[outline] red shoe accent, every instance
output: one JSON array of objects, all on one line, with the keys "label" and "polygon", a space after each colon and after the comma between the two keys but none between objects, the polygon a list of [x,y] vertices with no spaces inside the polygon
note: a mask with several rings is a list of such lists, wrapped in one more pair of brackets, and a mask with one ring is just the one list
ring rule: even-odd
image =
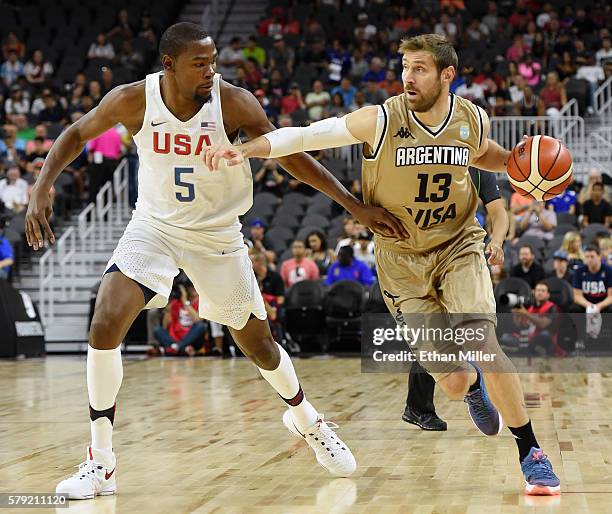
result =
[{"label": "red shoe accent", "polygon": [[109,474],[106,470],[105,475],[105,480],[109,480],[115,471],[116,468],[114,468]]},{"label": "red shoe accent", "polygon": [[92,448],[90,447],[88,447],[89,455],[89,459],[92,460],[93,460]]},{"label": "red shoe accent", "polygon": [[529,490],[525,489],[525,494],[532,496],[551,496],[560,495],[561,493],[560,489],[555,490],[550,487],[546,486],[534,486]]}]

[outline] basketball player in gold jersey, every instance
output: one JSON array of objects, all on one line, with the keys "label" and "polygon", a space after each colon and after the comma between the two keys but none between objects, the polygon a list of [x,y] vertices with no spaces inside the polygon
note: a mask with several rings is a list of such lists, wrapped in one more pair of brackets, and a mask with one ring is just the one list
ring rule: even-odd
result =
[{"label": "basketball player in gold jersey", "polygon": [[[495,172],[505,172],[510,153],[488,138],[489,121],[485,112],[470,102],[448,92],[458,66],[457,55],[451,44],[441,35],[425,34],[402,41],[404,94],[388,99],[383,106],[367,106],[343,117],[324,120],[303,128],[282,128],[242,145],[211,148],[205,157],[208,168],[216,171],[219,159],[226,159],[231,166],[249,157],[274,158],[294,153],[364,143],[362,183],[365,204],[383,206],[402,222],[410,237],[401,240],[383,235],[375,235],[377,271],[385,302],[399,324],[424,322],[428,327],[450,322],[450,328],[476,331],[486,326],[485,337],[478,349],[495,358],[495,365],[484,370],[473,361],[440,363],[426,360],[432,350],[446,354],[457,353],[458,344],[451,342],[416,340],[409,341],[421,365],[433,375],[437,383],[451,399],[464,399],[474,424],[486,435],[497,435],[501,430],[503,417],[516,440],[527,494],[559,495],[560,484],[548,459],[537,443],[526,409],[521,384],[512,364],[499,347],[494,328],[496,321],[493,290],[483,252],[484,232],[476,220],[477,194],[468,172],[469,165]],[[502,249],[489,248],[493,253]]]}]

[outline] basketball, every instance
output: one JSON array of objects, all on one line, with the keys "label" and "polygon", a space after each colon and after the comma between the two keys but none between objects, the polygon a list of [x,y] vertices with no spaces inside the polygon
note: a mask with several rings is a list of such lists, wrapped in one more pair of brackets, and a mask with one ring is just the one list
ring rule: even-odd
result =
[{"label": "basketball", "polygon": [[517,144],[512,151],[507,168],[508,178],[510,183],[516,192],[523,196],[530,197],[538,201],[542,201],[551,199],[562,193],[572,181],[573,177],[572,157],[568,149],[558,140],[548,136],[538,135],[526,139]]}]

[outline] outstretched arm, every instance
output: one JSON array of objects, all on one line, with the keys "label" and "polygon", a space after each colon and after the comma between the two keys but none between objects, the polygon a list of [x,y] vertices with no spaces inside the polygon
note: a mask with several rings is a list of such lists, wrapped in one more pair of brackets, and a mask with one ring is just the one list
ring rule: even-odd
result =
[{"label": "outstretched arm", "polygon": [[133,84],[125,86],[119,86],[110,92],[104,97],[99,106],[88,113],[62,133],[52,146],[44,163],[41,173],[33,187],[26,217],[26,236],[28,244],[35,250],[43,247],[44,235],[52,244],[55,240],[54,235],[48,223],[52,210],[52,203],[48,193],[59,175],[82,151],[87,142],[108,130],[118,123],[123,122],[128,125],[134,125],[130,115],[138,105],[137,93]]},{"label": "outstretched arm", "polygon": [[[279,157],[279,163],[295,178],[324,193],[338,203],[362,223],[376,232],[400,238],[408,237],[407,232],[398,220],[380,207],[367,207],[356,198],[324,167],[303,151],[333,147],[322,143],[315,148],[303,148],[281,155],[277,154],[272,157]],[[236,164],[249,157],[270,157],[270,140],[262,135],[273,132],[290,131],[289,138],[302,139],[298,132],[315,126],[300,128],[292,128],[275,130],[256,98],[251,93],[239,88],[232,88],[231,94],[222,99],[223,105],[231,108],[224,110],[225,124],[230,134],[241,128],[252,140],[247,144],[225,148],[212,148],[207,151],[205,158],[208,169],[216,169],[218,162],[221,158],[229,158],[229,164]],[[349,133],[348,142],[337,145],[351,144],[361,142]],[[372,140],[374,137],[376,118],[374,115],[373,121]],[[316,133],[318,129],[314,128],[311,132]],[[321,134],[323,141],[327,137]]]},{"label": "outstretched arm", "polygon": [[511,152],[502,147],[494,141],[488,138],[490,127],[490,122],[488,116],[483,112],[483,133],[482,135],[483,141],[474,161],[472,161],[472,165],[481,169],[492,172],[506,172],[509,159]]}]

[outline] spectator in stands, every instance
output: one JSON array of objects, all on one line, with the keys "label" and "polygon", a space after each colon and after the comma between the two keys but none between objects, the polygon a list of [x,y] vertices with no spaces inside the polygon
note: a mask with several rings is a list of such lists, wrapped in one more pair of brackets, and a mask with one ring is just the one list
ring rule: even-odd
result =
[{"label": "spectator in stands", "polygon": [[550,291],[548,285],[543,282],[539,282],[535,285],[534,292],[534,303],[527,308],[523,305],[512,309],[514,321],[521,331],[524,331],[531,350],[539,354],[550,355],[564,356],[565,352],[558,345],[558,331],[559,329],[557,315],[559,311],[558,306],[550,300]]},{"label": "spectator in stands", "polygon": [[279,170],[277,161],[273,159],[266,159],[262,164],[261,168],[257,171],[254,177],[255,192],[269,192],[281,197],[284,193],[287,177]]},{"label": "spectator in stands", "polygon": [[357,242],[353,246],[355,257],[369,266],[371,270],[375,270],[374,244],[372,240],[372,234],[366,230],[361,230],[357,236]]},{"label": "spectator in stands", "polygon": [[520,278],[526,281],[532,289],[534,288],[536,283],[544,279],[545,275],[543,268],[535,261],[535,256],[533,248],[528,245],[521,245],[519,248],[519,263],[512,268],[510,275],[512,277]]},{"label": "spectator in stands", "polygon": [[2,47],[3,55],[4,59],[8,59],[11,52],[15,53],[19,60],[23,60],[26,55],[26,48],[24,44],[20,41],[15,32],[10,31],[8,34],[5,42]]},{"label": "spectator in stands", "polygon": [[112,69],[108,66],[104,66],[101,70],[101,80],[100,84],[101,90],[101,95],[103,96],[111,90],[116,86]]},{"label": "spectator in stands", "polygon": [[141,15],[141,23],[140,27],[138,31],[138,37],[142,38],[148,41],[150,46],[149,47],[150,51],[154,52],[157,48],[157,41],[158,37],[155,29],[152,25],[151,20],[151,16],[149,12],[145,10]]},{"label": "spectator in stands", "polygon": [[435,25],[434,29],[434,33],[439,34],[445,36],[453,45],[455,42],[455,40],[458,35],[458,30],[456,24],[451,21],[447,13],[443,13],[440,17],[440,21]]},{"label": "spectator in stands", "polygon": [[43,96],[44,108],[39,113],[37,119],[37,123],[50,124],[58,124],[65,125],[68,121],[68,114],[58,99],[54,94],[50,93]]},{"label": "spectator in stands", "polygon": [[351,64],[350,73],[352,78],[357,82],[361,81],[362,77],[368,72],[369,68],[368,63],[364,57],[361,49],[357,48],[353,52],[351,59]]},{"label": "spectator in stands", "polygon": [[533,201],[522,216],[519,223],[519,227],[523,235],[535,236],[548,241],[552,239],[554,234],[554,230],[557,225],[557,218],[555,212],[545,208],[544,202]]},{"label": "spectator in stands", "polygon": [[343,105],[348,107],[354,102],[354,98],[357,91],[357,89],[352,85],[351,80],[347,77],[343,77],[341,80],[339,85],[335,87],[331,90],[331,95],[341,94],[343,99]]},{"label": "spectator in stands", "polygon": [[377,57],[373,57],[370,63],[369,71],[365,73],[362,80],[367,83],[367,82],[371,81],[377,84],[381,83],[385,80],[386,74],[385,70],[383,68],[383,64],[381,59]]},{"label": "spectator in stands", "polygon": [[520,74],[524,77],[528,85],[533,88],[537,87],[540,81],[542,67],[540,63],[533,60],[533,56],[530,52],[526,53],[518,66],[518,70]]},{"label": "spectator in stands", "polygon": [[113,45],[107,41],[106,34],[102,32],[98,34],[95,42],[92,42],[89,48],[87,56],[90,59],[102,59],[113,60],[115,56],[115,51]]},{"label": "spectator in stands", "polygon": [[352,112],[357,110],[365,106],[370,105],[372,105],[370,103],[366,101],[364,92],[360,91],[358,91],[355,96],[355,101],[350,107],[349,105],[349,110]]},{"label": "spectator in stands", "polygon": [[354,30],[354,35],[357,40],[369,40],[376,36],[377,32],[377,26],[369,22],[369,18],[367,13],[362,12],[357,15],[357,24]]},{"label": "spectator in stands", "polygon": [[323,83],[319,80],[315,80],[312,85],[312,91],[307,94],[305,98],[305,102],[308,109],[309,118],[314,121],[318,121],[322,118],[323,110],[331,103],[331,98],[328,92],[323,90]]},{"label": "spectator in stands", "polygon": [[260,218],[256,218],[251,221],[250,226],[250,240],[252,244],[253,248],[261,252],[265,252],[267,248],[271,248],[272,246],[266,236],[265,233],[267,226],[264,220]]},{"label": "spectator in stands", "polygon": [[570,52],[568,51],[564,51],[560,62],[558,62],[555,68],[561,82],[564,83],[568,79],[575,75],[577,71],[577,67]]},{"label": "spectator in stands", "polygon": [[301,31],[301,26],[300,22],[296,18],[293,13],[291,9],[286,14],[285,19],[283,23],[283,34],[288,35],[299,35]]},{"label": "spectator in stands", "polygon": [[567,255],[568,265],[569,269],[573,273],[584,264],[584,254],[582,248],[582,238],[579,232],[575,231],[570,231],[565,234],[560,248],[559,249]]},{"label": "spectator in stands", "polygon": [[35,166],[40,169],[46,158],[48,154],[48,150],[46,149],[44,144],[45,142],[43,137],[38,136],[33,139],[33,146],[30,151],[26,153],[25,161],[26,171],[33,174]]},{"label": "spectator in stands", "polygon": [[608,37],[602,38],[601,47],[595,54],[596,58],[597,65],[603,67],[605,63],[612,62],[612,38]]},{"label": "spectator in stands", "polygon": [[39,48],[33,52],[32,58],[25,65],[24,70],[24,74],[29,85],[35,89],[40,89],[47,83],[54,72],[53,66],[47,61],[45,61],[43,53]]},{"label": "spectator in stands", "polygon": [[575,78],[578,79],[583,79],[587,81],[589,88],[589,104],[586,111],[590,114],[594,114],[595,101],[595,92],[600,84],[605,78],[603,67],[595,63],[595,57],[589,52],[585,57],[584,63],[579,66]]},{"label": "spectator in stands", "polygon": [[385,81],[381,82],[378,86],[383,90],[384,90],[388,97],[395,96],[404,93],[404,88],[401,82],[397,80],[395,72],[392,70],[386,70]]},{"label": "spectator in stands", "polygon": [[506,58],[510,61],[519,62],[523,57],[526,51],[523,38],[523,34],[518,33],[514,35],[514,41],[512,45],[507,49],[506,54]]},{"label": "spectator in stands", "polygon": [[232,83],[237,79],[237,67],[244,65],[245,58],[242,48],[242,42],[240,37],[233,37],[230,42],[230,44],[224,47],[219,54],[218,59],[218,66],[217,71],[222,75],[224,79]]},{"label": "spectator in stands", "polygon": [[612,226],[612,207],[608,201],[604,198],[604,188],[603,183],[597,182],[592,185],[590,198],[582,204],[582,221],[583,227],[593,223],[600,223],[608,226]]},{"label": "spectator in stands", "polygon": [[585,251],[585,264],[576,271],[573,278],[574,296],[574,300],[575,304],[571,310],[574,312],[612,312],[611,305],[612,307],[612,270],[606,265],[602,264],[599,248],[593,245],[589,245]]},{"label": "spectator in stands", "polygon": [[557,214],[563,213],[576,214],[576,208],[578,201],[578,196],[575,190],[570,186],[560,195],[548,201],[547,204],[548,207],[553,209]]},{"label": "spectator in stands", "polygon": [[352,246],[343,246],[338,252],[338,259],[329,268],[325,284],[330,285],[342,280],[352,280],[358,282],[367,287],[371,286],[375,279],[368,265],[361,261],[354,258],[354,251]]},{"label": "spectator in stands", "polygon": [[178,284],[179,297],[171,300],[166,308],[162,324],[154,330],[155,337],[160,344],[160,354],[171,355],[185,354],[192,357],[204,344],[204,336],[206,328],[198,313],[199,297],[193,286],[190,282],[186,284]]},{"label": "spectator in stands", "polygon": [[329,117],[331,116],[340,117],[346,114],[348,114],[349,110],[344,103],[343,96],[338,92],[332,94],[331,105],[325,109],[324,113],[324,117]]},{"label": "spectator in stands", "polygon": [[129,19],[129,14],[127,9],[121,9],[117,15],[117,22],[115,26],[107,33],[107,38],[120,41],[127,40],[131,40],[136,32]]},{"label": "spectator in stands", "polygon": [[18,166],[13,165],[8,168],[5,179],[0,180],[0,202],[2,202],[6,208],[15,213],[19,213],[27,206],[28,200],[27,193],[28,185],[26,181],[20,177],[20,171]]},{"label": "spectator in stands", "polygon": [[306,108],[306,103],[305,103],[298,83],[296,82],[291,83],[291,84],[287,95],[282,98],[281,103],[281,113],[290,115],[297,110],[302,110]]},{"label": "spectator in stands", "polygon": [[318,280],[320,275],[319,270],[316,264],[311,258],[307,257],[305,243],[301,240],[294,240],[291,247],[293,257],[283,262],[280,269],[280,274],[287,289],[297,282],[305,280]]},{"label": "spectator in stands", "polygon": [[337,84],[341,82],[343,76],[347,74],[350,68],[350,61],[351,55],[344,47],[339,39],[334,39],[332,43],[332,48],[327,51],[327,59],[329,63],[328,69],[329,73],[328,77],[330,82]]},{"label": "spectator in stands", "polygon": [[[530,86],[525,86],[523,90],[523,98],[516,107],[520,116],[525,116],[534,117],[538,115],[539,103],[540,101],[538,96],[534,94]],[[534,124],[533,127],[536,128],[538,124]],[[535,135],[535,133],[531,133],[530,135]]]},{"label": "spectator in stands", "polygon": [[245,62],[251,59],[255,60],[259,67],[263,67],[266,61],[266,51],[262,47],[258,46],[257,42],[257,38],[254,36],[249,36],[246,47],[242,49]]},{"label": "spectator in stands", "polygon": [[276,125],[279,112],[275,104],[268,97],[263,89],[256,89],[253,94],[258,100],[266,115],[272,124]]},{"label": "spectator in stands", "polygon": [[[27,192],[28,204],[31,197],[33,186],[36,181],[41,173],[42,169],[43,162],[39,160],[33,163],[31,174],[32,183],[28,184],[27,188]],[[56,191],[55,186],[51,186],[49,193],[51,199],[51,203],[53,204],[56,196]]]},{"label": "spectator in stands", "polygon": [[122,154],[123,147],[120,135],[115,126],[99,136],[89,141],[87,145],[87,152],[89,163],[88,170],[87,168],[89,187],[89,202],[95,202],[97,193],[106,182],[112,179],[112,175]]},{"label": "spectator in stands", "polygon": [[283,37],[281,34],[277,34],[274,38],[274,44],[268,55],[269,63],[269,69],[279,69],[283,75],[288,77],[293,74],[295,59],[295,54],[294,50],[286,45]]},{"label": "spectator in stands", "polygon": [[473,18],[466,29],[465,34],[466,44],[470,46],[475,45],[486,44],[490,32],[488,26],[481,21],[477,18]]},{"label": "spectator in stands", "polygon": [[4,62],[0,68],[0,76],[7,88],[12,86],[20,76],[24,75],[24,64],[19,59],[16,52],[13,50],[8,53],[8,59]]},{"label": "spectator in stands", "polygon": [[263,76],[261,72],[258,67],[256,59],[249,59],[245,62],[244,69],[244,79],[246,83],[248,89],[252,91],[256,90],[259,86]]},{"label": "spectator in stands", "polygon": [[561,108],[567,104],[567,94],[564,86],[559,80],[558,74],[554,71],[552,71],[547,74],[547,78],[545,86],[540,91],[539,96],[540,100],[539,115],[544,116],[559,116]]},{"label": "spectator in stands", "polygon": [[385,90],[379,87],[378,83],[372,80],[365,81],[365,87],[362,92],[363,92],[366,102],[373,105],[379,105],[383,103],[387,99],[387,95]]},{"label": "spectator in stands", "polygon": [[612,237],[603,237],[599,239],[599,245],[602,263],[607,265],[610,268],[612,268]]},{"label": "spectator in stands", "polygon": [[252,263],[254,272],[259,283],[262,293],[270,296],[279,307],[284,303],[285,289],[283,280],[280,274],[269,267],[265,253],[251,251],[250,256]]},{"label": "spectator in stands", "polygon": [[22,167],[23,160],[25,156],[25,147],[24,142],[17,139],[17,128],[14,124],[6,123],[3,128],[4,136],[3,140],[0,140],[0,162],[6,166],[16,165]]},{"label": "spectator in stands", "polygon": [[458,96],[460,96],[480,105],[484,105],[485,101],[484,89],[481,85],[474,82],[472,71],[464,73],[464,83],[457,88],[455,92]]},{"label": "spectator in stands", "polygon": [[[37,124],[34,128],[34,138],[38,137],[42,138],[44,142],[43,145],[45,150],[48,151],[51,147],[53,143],[53,139],[48,138],[48,133],[46,125],[42,124]],[[26,156],[35,148],[35,143],[33,139],[27,142],[26,146],[25,151]]]},{"label": "spectator in stands", "polygon": [[5,102],[4,107],[6,116],[8,122],[13,123],[17,122],[16,118],[19,116],[27,116],[30,111],[30,102],[19,85],[15,84],[10,88],[10,97]]},{"label": "spectator in stands", "polygon": [[0,218],[0,280],[4,279],[4,280],[8,279],[11,268],[14,262],[14,254],[12,246],[8,239],[4,236],[5,222],[4,218]]},{"label": "spectator in stands", "polygon": [[[124,40],[121,44],[120,50],[116,56],[115,61],[119,66],[131,72],[135,75],[141,71],[144,64],[144,57],[141,52],[134,50],[131,40]],[[110,85],[114,85],[111,79]]]},{"label": "spectator in stands", "polygon": [[304,63],[306,63],[315,71],[318,76],[321,76],[328,71],[328,65],[327,54],[323,39],[318,39],[313,42],[306,52],[303,58]]},{"label": "spectator in stands", "polygon": [[573,280],[573,272],[568,268],[569,261],[568,256],[566,251],[560,250],[556,250],[553,255],[553,271],[549,273],[548,277],[558,278],[566,281],[571,285]]},{"label": "spectator in stands", "polygon": [[314,231],[307,235],[305,242],[305,246],[309,253],[309,257],[314,261],[318,268],[320,277],[327,276],[327,272],[332,263],[336,260],[336,256],[333,250],[329,249],[324,234],[320,231]]},{"label": "spectator in stands", "polygon": [[[101,100],[103,96],[102,88],[100,82],[93,79],[89,84],[89,96],[92,100],[94,105],[98,105]],[[83,99],[82,102],[83,104]]]}]

